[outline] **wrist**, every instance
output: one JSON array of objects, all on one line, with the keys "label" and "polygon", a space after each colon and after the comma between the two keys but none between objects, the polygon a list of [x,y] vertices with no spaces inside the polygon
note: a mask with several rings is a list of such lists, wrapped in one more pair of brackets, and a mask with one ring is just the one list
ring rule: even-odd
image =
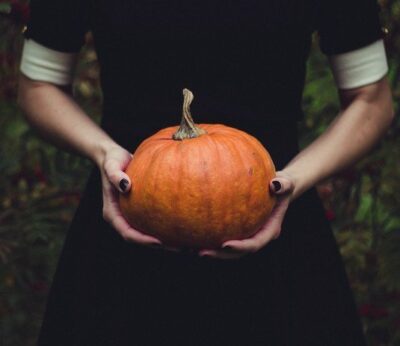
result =
[{"label": "wrist", "polygon": [[107,154],[107,153],[116,148],[120,148],[120,146],[110,138],[106,138],[96,142],[92,151],[91,152],[91,156],[90,158],[100,169],[102,166],[105,158]]},{"label": "wrist", "polygon": [[279,173],[283,175],[292,181],[294,187],[290,198],[291,201],[296,199],[297,198],[312,186],[312,185],[305,175],[306,174],[300,174],[296,171],[288,167],[283,169]]}]

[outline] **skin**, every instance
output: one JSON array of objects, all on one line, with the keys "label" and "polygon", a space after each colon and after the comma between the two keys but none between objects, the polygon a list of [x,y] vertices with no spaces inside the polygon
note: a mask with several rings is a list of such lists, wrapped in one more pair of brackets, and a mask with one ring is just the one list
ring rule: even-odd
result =
[{"label": "skin", "polygon": [[[219,250],[204,249],[198,252],[200,256],[222,259],[236,259],[259,250],[280,235],[282,222],[289,204],[307,190],[319,182],[352,165],[369,153],[384,135],[394,118],[392,95],[386,76],[380,80],[362,87],[345,90],[337,89],[342,109],[327,130],[289,162],[273,179],[281,184],[281,188],[276,190],[272,181],[266,182],[277,196],[278,201],[271,215],[261,229],[253,237],[242,240],[232,240],[225,242]],[[89,158],[99,167],[102,176],[103,204],[103,216],[125,240],[147,246],[173,251],[181,251],[178,249],[166,248],[158,239],[144,234],[132,228],[122,216],[117,203],[118,192],[125,193],[132,187],[132,183],[124,171],[132,156],[129,152],[117,144],[95,123],[86,115],[73,99],[70,86],[62,87],[45,82],[34,81],[21,74],[19,80],[18,103],[25,115],[27,120],[44,137],[56,145]],[[121,190],[119,183],[123,178],[129,182],[125,191]]]}]

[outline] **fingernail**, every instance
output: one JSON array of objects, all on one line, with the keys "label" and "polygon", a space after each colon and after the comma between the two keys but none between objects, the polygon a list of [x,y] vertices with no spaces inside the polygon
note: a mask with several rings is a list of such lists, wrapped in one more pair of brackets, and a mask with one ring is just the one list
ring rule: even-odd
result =
[{"label": "fingernail", "polygon": [[222,247],[224,250],[229,250],[227,251],[232,250],[234,249],[230,246],[228,245],[227,245]]},{"label": "fingernail", "polygon": [[272,183],[274,187],[274,191],[276,192],[280,190],[282,186],[280,182],[278,181],[273,181]]},{"label": "fingernail", "polygon": [[119,184],[119,186],[123,193],[124,192],[125,192],[128,185],[129,185],[129,181],[128,180],[124,178],[123,180],[122,178]]}]

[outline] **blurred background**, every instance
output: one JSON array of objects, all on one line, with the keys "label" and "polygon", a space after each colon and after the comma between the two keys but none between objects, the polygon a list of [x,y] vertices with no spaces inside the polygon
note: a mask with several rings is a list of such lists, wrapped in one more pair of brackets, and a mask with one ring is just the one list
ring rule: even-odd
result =
[{"label": "blurred background", "polygon": [[[0,1],[0,346],[33,346],[40,326],[46,299],[61,247],[70,221],[76,208],[91,165],[87,160],[61,151],[43,141],[29,128],[16,104],[17,79],[22,43],[22,33],[29,14],[29,7],[26,1]],[[390,68],[389,77],[392,87],[397,117],[387,135],[369,156],[350,169],[318,185],[318,191],[325,205],[327,219],[331,222],[341,251],[356,299],[366,335],[371,346],[400,345],[400,93],[400,0],[381,0],[381,19]],[[301,131],[301,145],[306,145],[322,132],[338,112],[339,107],[336,89],[325,56],[319,52],[318,38],[315,34],[308,66],[307,81],[304,94],[304,107],[306,118],[299,126]],[[97,122],[100,118],[102,97],[98,79],[98,66],[90,34],[87,34],[87,44],[82,51],[74,85],[75,95],[80,104]]]}]

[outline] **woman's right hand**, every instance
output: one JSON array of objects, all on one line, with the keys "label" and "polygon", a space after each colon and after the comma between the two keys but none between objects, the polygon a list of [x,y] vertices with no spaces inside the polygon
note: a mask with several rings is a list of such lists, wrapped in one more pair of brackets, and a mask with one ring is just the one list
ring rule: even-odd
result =
[{"label": "woman's right hand", "polygon": [[32,80],[21,73],[19,78],[18,103],[26,118],[44,137],[60,147],[77,153],[88,158],[96,164],[101,172],[103,199],[103,216],[125,240],[147,246],[152,246],[171,249],[161,245],[160,240],[140,232],[130,226],[123,216],[119,207],[118,198],[119,191],[123,193],[130,190],[132,183],[127,175],[123,171],[132,158],[131,154],[112,140],[109,135],[90,118],[68,93],[69,87],[61,87],[48,82]]},{"label": "woman's right hand", "polygon": [[135,243],[156,248],[162,248],[162,242],[154,237],[144,234],[130,226],[126,219],[123,216],[119,206],[118,197],[118,193],[127,193],[132,187],[132,183],[129,177],[124,171],[133,156],[125,149],[115,144],[105,150],[97,164],[101,172],[103,201],[103,217],[121,236],[124,240]]}]

